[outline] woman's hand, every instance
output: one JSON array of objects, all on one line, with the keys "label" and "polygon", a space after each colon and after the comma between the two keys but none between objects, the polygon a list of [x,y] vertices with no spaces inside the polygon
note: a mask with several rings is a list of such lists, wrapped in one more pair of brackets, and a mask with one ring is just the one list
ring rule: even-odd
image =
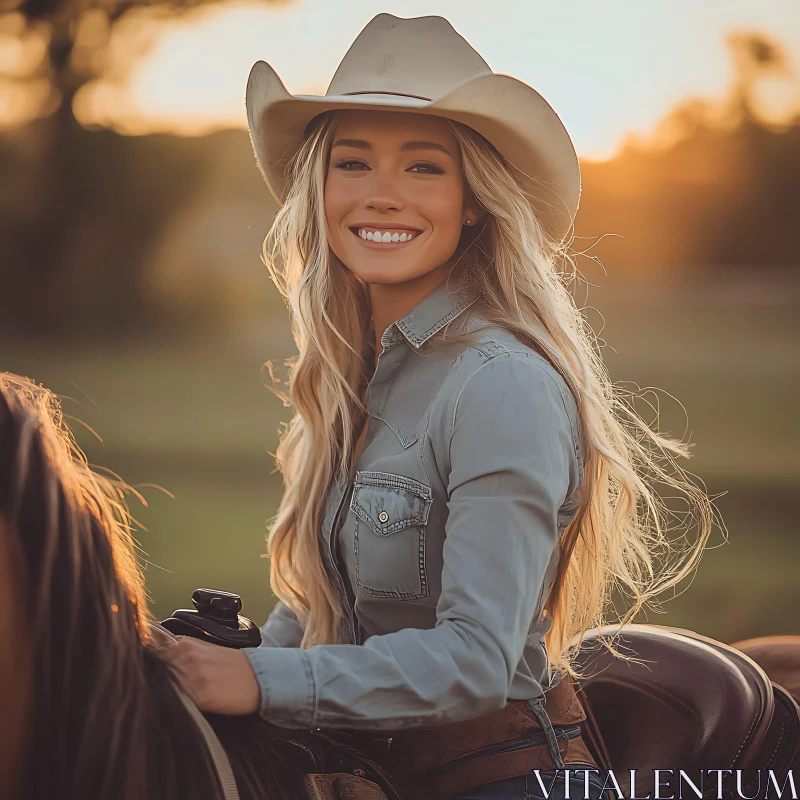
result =
[{"label": "woman's hand", "polygon": [[244,653],[238,650],[210,644],[189,636],[177,636],[177,643],[167,648],[167,655],[177,669],[183,688],[198,708],[205,712],[230,715],[245,715],[258,712],[260,705],[260,690],[252,669]]}]

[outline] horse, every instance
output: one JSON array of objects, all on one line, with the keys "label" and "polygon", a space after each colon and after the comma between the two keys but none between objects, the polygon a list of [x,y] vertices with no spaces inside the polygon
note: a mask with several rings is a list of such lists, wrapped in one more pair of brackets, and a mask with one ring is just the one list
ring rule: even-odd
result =
[{"label": "horse", "polygon": [[[128,800],[225,800],[226,792],[196,708],[190,707],[146,605],[145,587],[125,498],[131,487],[92,470],[66,424],[58,397],[27,378],[0,372],[0,706],[4,723],[0,727],[0,798]],[[329,772],[362,776],[354,797],[404,798],[396,781],[357,748],[337,742],[322,732],[274,727],[256,715],[241,717],[206,716],[229,762],[241,800],[286,800],[325,795],[323,783],[310,784],[308,779]]]}]

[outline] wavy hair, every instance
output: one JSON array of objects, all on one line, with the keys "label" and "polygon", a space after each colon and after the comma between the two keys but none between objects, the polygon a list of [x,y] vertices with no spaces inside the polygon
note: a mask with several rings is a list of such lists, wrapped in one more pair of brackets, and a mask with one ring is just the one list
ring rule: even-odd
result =
[{"label": "wavy hair", "polygon": [[[624,627],[646,605],[657,611],[656,596],[685,579],[698,565],[715,520],[715,506],[676,461],[676,456],[689,457],[689,445],[660,434],[635,411],[630,394],[611,382],[591,328],[569,290],[578,275],[570,246],[554,241],[534,210],[541,199],[525,192],[519,174],[484,137],[462,123],[444,120],[459,142],[466,185],[486,214],[484,223],[466,234],[459,246],[460,275],[477,292],[482,313],[491,324],[500,325],[548,359],[566,381],[578,406],[584,457],[584,476],[577,513],[561,538],[558,568],[543,611],[553,622],[546,639],[550,668],[582,677],[571,660],[587,630],[607,624],[615,589],[629,597],[628,611],[617,620]],[[284,478],[285,491],[268,537],[272,589],[304,623],[303,647],[334,642],[343,610],[325,569],[318,536],[326,494],[338,469],[351,464],[357,423],[366,418],[361,394],[368,378],[361,353],[370,313],[366,288],[337,258],[326,241],[323,193],[333,134],[342,112],[328,112],[316,118],[310,132],[289,166],[290,190],[264,243],[263,258],[290,311],[292,331],[299,353],[291,368],[288,396],[274,389],[295,410],[276,451],[276,463]],[[680,491],[693,509],[699,532],[694,543],[678,546],[671,536],[670,520],[676,517],[655,489],[657,483]],[[446,333],[448,342],[470,341],[474,331]],[[615,655],[633,661],[613,647],[613,638],[602,640]]]}]

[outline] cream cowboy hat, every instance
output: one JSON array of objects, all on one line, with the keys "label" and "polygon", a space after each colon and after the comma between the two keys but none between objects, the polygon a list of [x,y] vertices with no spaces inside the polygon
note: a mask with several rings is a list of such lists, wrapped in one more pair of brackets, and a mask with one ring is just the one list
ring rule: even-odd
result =
[{"label": "cream cowboy hat", "polygon": [[510,164],[543,223],[559,243],[569,232],[579,205],[581,185],[579,163],[572,141],[557,114],[540,94],[518,79],[495,73],[463,37],[441,16],[429,16],[406,19],[383,13],[373,18],[355,40],[342,60],[324,96],[291,95],[273,69],[263,61],[256,62],[249,75],[246,98],[249,131],[256,158],[268,187],[279,203],[285,199],[287,163],[302,145],[308,124],[321,112],[343,109],[393,110],[439,116],[466,124],[484,136]]}]

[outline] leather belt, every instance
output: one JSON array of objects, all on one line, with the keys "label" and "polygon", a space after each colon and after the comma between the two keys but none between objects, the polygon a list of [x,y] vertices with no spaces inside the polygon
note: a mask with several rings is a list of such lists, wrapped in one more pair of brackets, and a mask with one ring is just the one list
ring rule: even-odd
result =
[{"label": "leather belt", "polygon": [[441,726],[400,730],[394,733],[385,763],[389,771],[411,783],[418,797],[428,800],[445,800],[476,786],[530,773],[532,769],[553,770],[572,765],[598,767],[583,738],[583,725],[586,714],[576,693],[575,682],[565,674],[556,685],[537,698],[511,701],[498,711],[481,717]]}]

